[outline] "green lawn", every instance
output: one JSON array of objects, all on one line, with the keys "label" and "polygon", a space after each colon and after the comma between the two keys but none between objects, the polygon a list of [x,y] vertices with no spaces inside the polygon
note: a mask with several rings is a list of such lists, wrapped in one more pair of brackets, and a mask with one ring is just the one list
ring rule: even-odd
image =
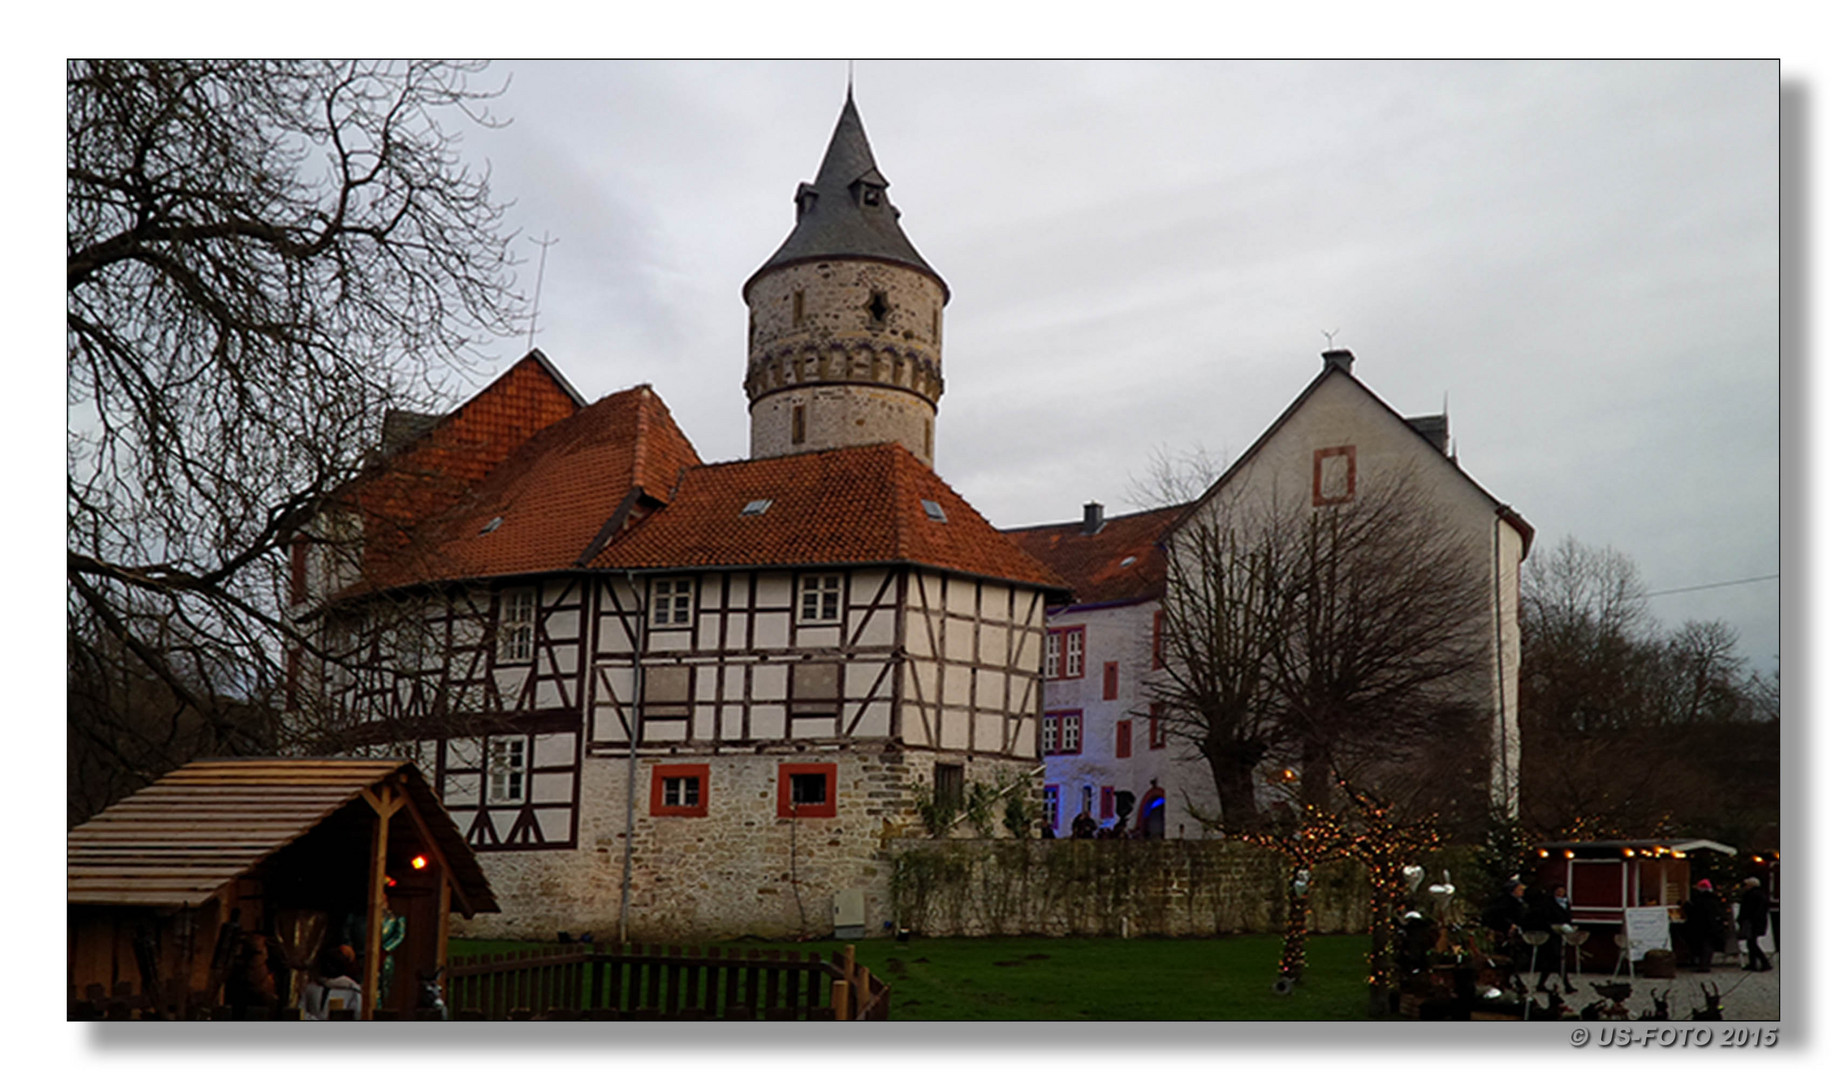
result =
[{"label": "green lawn", "polygon": [[[1250,935],[1209,939],[1032,938],[868,940],[855,943],[857,958],[892,987],[892,1020],[1364,1020],[1366,1013],[1366,937],[1357,935],[1311,937],[1308,950],[1309,976],[1290,996],[1279,996],[1271,990],[1282,942],[1279,936]],[[845,942],[826,941],[792,944],[753,941],[718,945],[822,952],[840,951]],[[510,951],[523,943],[456,940],[450,946],[453,956]]]}]

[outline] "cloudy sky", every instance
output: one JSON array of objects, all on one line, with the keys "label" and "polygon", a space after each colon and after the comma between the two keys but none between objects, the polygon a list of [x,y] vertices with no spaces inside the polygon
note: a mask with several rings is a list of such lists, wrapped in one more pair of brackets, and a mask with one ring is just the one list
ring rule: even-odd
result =
[{"label": "cloudy sky", "polygon": [[[937,471],[1001,527],[1074,519],[1087,499],[1122,511],[1157,450],[1240,453],[1318,371],[1325,330],[1357,355],[1355,374],[1405,414],[1449,410],[1462,466],[1536,525],[1540,546],[1568,536],[1633,555],[1651,590],[1679,589],[1778,573],[1778,72],[1774,62],[1650,63],[1259,63],[859,62],[855,96],[909,237],[953,289],[945,321]],[[812,178],[841,106],[844,63],[513,62],[495,66],[511,85],[494,107],[508,127],[465,132],[465,153],[491,163],[496,188],[530,236],[550,235],[536,341],[588,398],[650,381],[709,462],[747,456],[743,283],[792,228],[795,183]],[[1721,617],[1736,625],[1749,660],[1768,669],[1778,657],[1776,580],[1653,597],[1662,622]],[[525,339],[506,342],[496,364],[517,360]],[[531,290],[540,246],[524,241]]]}]

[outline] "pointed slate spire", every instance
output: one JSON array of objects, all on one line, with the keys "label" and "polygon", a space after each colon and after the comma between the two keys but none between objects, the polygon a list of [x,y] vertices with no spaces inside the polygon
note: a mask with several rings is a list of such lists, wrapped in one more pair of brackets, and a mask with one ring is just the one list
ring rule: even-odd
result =
[{"label": "pointed slate spire", "polygon": [[746,293],[757,277],[774,268],[800,262],[832,258],[869,258],[901,264],[926,272],[948,291],[945,283],[913,247],[898,224],[899,212],[886,195],[887,181],[879,171],[849,87],[845,102],[813,183],[799,183],[796,193],[797,220],[795,227],[775,253],[745,284]]}]

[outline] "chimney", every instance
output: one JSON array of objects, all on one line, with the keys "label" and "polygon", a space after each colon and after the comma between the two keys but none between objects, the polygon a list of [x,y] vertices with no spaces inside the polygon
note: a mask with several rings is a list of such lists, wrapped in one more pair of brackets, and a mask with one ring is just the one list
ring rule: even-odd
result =
[{"label": "chimney", "polygon": [[1096,502],[1085,503],[1082,534],[1088,536],[1095,535],[1100,532],[1104,524],[1103,504]]},{"label": "chimney", "polygon": [[1351,374],[1354,357],[1350,350],[1342,349],[1330,349],[1323,352],[1324,368],[1337,368],[1346,373]]}]

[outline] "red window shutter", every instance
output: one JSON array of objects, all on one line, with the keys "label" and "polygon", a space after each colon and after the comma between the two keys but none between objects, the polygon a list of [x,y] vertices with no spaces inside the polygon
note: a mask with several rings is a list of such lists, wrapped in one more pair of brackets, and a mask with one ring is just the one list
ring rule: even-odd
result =
[{"label": "red window shutter", "polygon": [[1103,676],[1103,700],[1115,700],[1118,695],[1118,662],[1105,662]]},{"label": "red window shutter", "polygon": [[1132,720],[1117,721],[1116,740],[1116,757],[1121,758],[1129,758],[1132,754]]},{"label": "red window shutter", "polygon": [[1152,643],[1152,667],[1158,670],[1164,666],[1162,640],[1164,613],[1158,610],[1153,614]]},{"label": "red window shutter", "polygon": [[308,559],[308,545],[306,539],[298,538],[292,542],[290,549],[290,583],[289,594],[291,603],[301,603],[307,599]]}]

